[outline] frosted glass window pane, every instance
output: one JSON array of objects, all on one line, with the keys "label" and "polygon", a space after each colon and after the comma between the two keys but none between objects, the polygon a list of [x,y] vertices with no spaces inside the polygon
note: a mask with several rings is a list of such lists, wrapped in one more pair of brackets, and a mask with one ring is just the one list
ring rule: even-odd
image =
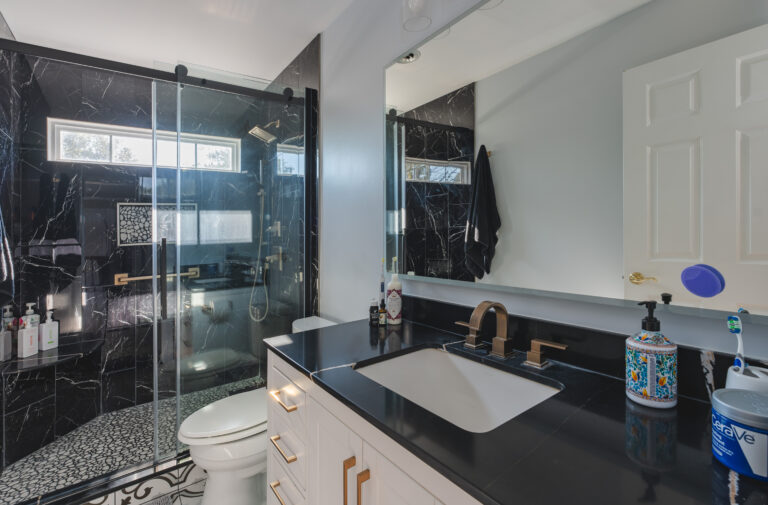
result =
[{"label": "frosted glass window pane", "polygon": [[60,158],[64,160],[110,162],[110,136],[85,132],[66,131],[61,133],[60,140]]},{"label": "frosted glass window pane", "polygon": [[214,211],[200,211],[199,215],[200,221],[200,244],[206,244],[237,243],[248,243],[252,242],[252,211],[234,211],[216,210]]},{"label": "frosted glass window pane", "polygon": [[232,170],[232,150],[230,147],[204,144],[197,144],[197,168],[221,169]]},{"label": "frosted glass window pane", "polygon": [[[177,145],[176,141],[170,140],[158,140],[157,145],[158,166],[165,167],[176,167],[176,163]],[[181,142],[181,164],[182,168],[195,168],[195,144],[190,142]]]},{"label": "frosted glass window pane", "polygon": [[163,167],[176,167],[176,142],[168,140],[157,140],[157,165]]},{"label": "frosted glass window pane", "polygon": [[143,138],[122,136],[112,136],[112,163],[118,163],[148,165],[152,165],[152,148],[151,139],[147,138]]}]

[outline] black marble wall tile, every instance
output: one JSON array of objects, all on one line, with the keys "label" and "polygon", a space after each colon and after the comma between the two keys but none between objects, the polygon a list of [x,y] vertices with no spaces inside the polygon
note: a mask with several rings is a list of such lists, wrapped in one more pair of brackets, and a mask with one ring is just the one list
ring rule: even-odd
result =
[{"label": "black marble wall tile", "polygon": [[119,370],[135,367],[136,354],[135,343],[135,326],[128,326],[118,329],[114,329],[106,331],[105,340],[102,350],[102,372],[106,374]]},{"label": "black marble wall tile", "polygon": [[441,184],[426,183],[426,213],[425,220],[427,229],[435,230],[448,227],[448,192],[447,185]]},{"label": "black marble wall tile", "polygon": [[3,375],[4,412],[10,412],[15,411],[48,396],[53,395],[55,391],[55,372],[53,367],[49,367],[26,372],[22,372],[14,374]]},{"label": "black marble wall tile", "polygon": [[475,122],[475,83],[462,87],[403,114],[403,117],[440,124],[466,128],[474,130]]},{"label": "black marble wall tile", "polygon": [[101,380],[102,396],[102,413],[112,412],[136,405],[136,369],[133,367],[128,369],[106,373],[102,374]]},{"label": "black marble wall tile", "polygon": [[421,125],[409,123],[406,123],[405,128],[405,157],[418,158],[423,159],[427,157],[427,137],[425,127]]},{"label": "black marble wall tile", "polygon": [[4,465],[6,466],[50,443],[54,440],[55,412],[56,408],[54,395],[51,395],[13,411],[7,411],[3,418],[5,435],[4,454]]},{"label": "black marble wall tile", "polygon": [[285,87],[290,87],[300,97],[306,88],[320,90],[320,52],[321,38],[318,34],[302,51],[270,84],[265,90],[277,93],[282,93]]},{"label": "black marble wall tile", "polygon": [[404,235],[404,247],[407,252],[405,256],[405,263],[404,267],[406,272],[412,272],[416,275],[426,275],[426,231],[423,229],[416,229],[406,228]]},{"label": "black marble wall tile", "polygon": [[100,379],[101,357],[100,352],[95,352],[88,355],[65,363],[56,367],[56,411],[55,436],[59,437],[86,423],[100,414],[101,410],[101,383]]}]

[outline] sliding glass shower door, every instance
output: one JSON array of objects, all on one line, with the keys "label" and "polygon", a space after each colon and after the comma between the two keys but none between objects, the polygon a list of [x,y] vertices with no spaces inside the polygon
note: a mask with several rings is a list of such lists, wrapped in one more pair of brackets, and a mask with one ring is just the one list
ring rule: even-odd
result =
[{"label": "sliding glass shower door", "polygon": [[302,100],[260,91],[244,94],[179,83],[155,82],[154,164],[152,181],[154,228],[153,254],[154,334],[156,346],[154,370],[156,377],[157,457],[160,461],[182,450],[175,438],[179,426],[190,414],[215,400],[266,384],[266,353],[263,343],[264,338],[289,332],[293,320],[304,316],[304,106]]}]

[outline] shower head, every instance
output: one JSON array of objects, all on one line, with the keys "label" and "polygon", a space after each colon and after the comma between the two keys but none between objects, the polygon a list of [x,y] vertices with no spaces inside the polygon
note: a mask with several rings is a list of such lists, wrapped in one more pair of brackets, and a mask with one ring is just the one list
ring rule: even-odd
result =
[{"label": "shower head", "polygon": [[262,128],[258,126],[254,126],[254,127],[250,129],[248,133],[253,136],[266,143],[269,144],[275,141],[277,137]]}]

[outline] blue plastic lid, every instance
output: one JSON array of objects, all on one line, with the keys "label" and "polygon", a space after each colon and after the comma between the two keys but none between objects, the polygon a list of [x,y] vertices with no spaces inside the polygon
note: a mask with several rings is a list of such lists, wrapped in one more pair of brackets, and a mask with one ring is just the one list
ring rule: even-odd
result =
[{"label": "blue plastic lid", "polygon": [[703,264],[697,264],[684,269],[681,275],[681,280],[686,289],[698,296],[708,298],[715,296],[723,291],[725,287],[725,280],[722,274],[718,270],[711,266]]}]

